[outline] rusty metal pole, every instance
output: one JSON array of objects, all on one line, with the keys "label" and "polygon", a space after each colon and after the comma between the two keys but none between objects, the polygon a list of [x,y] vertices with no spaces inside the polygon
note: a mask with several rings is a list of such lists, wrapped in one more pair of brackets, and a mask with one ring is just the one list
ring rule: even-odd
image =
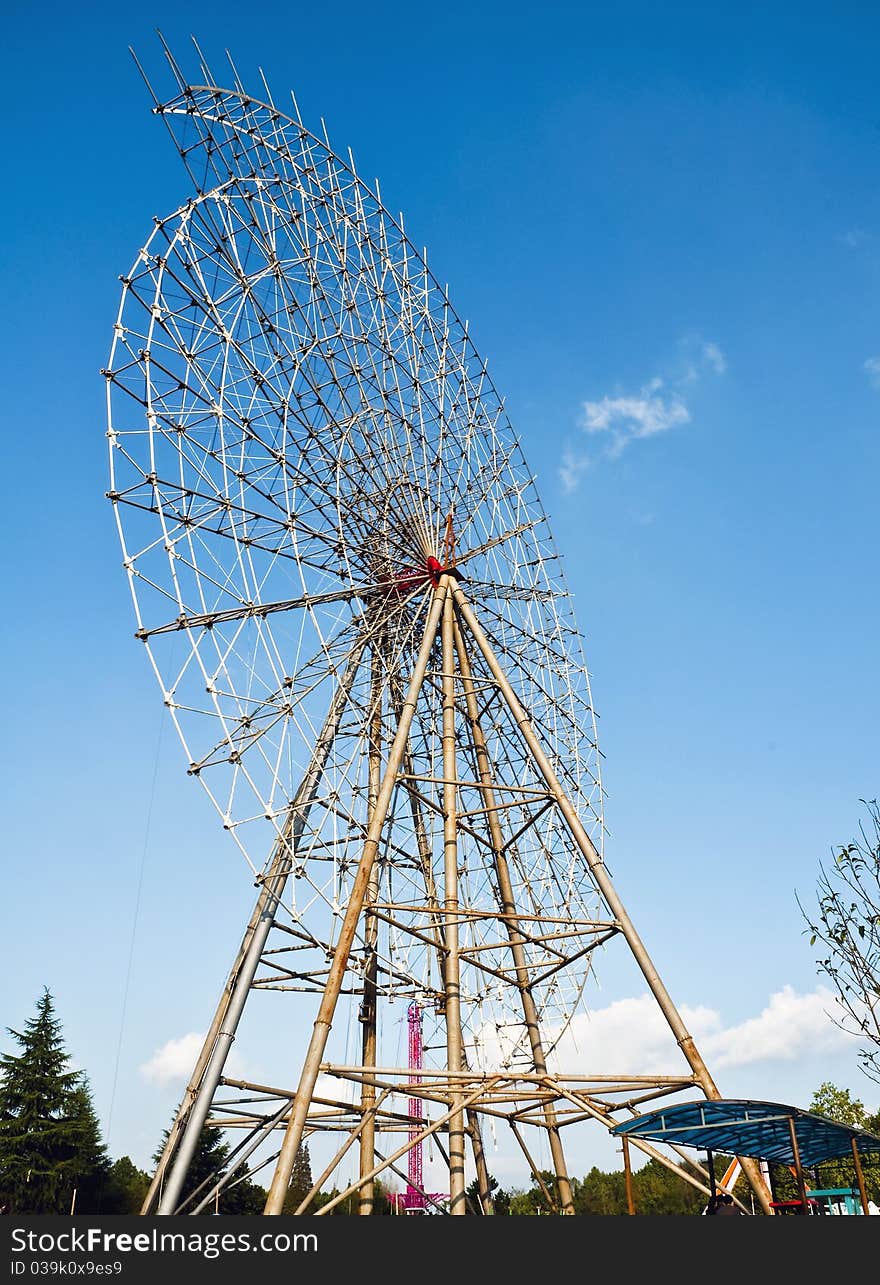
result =
[{"label": "rusty metal pole", "polygon": [[[337,1167],[349,1149],[358,1140],[367,1121],[367,1117],[363,1116],[361,1121],[348,1136],[343,1144],[335,1153],[326,1167],[315,1181],[307,1194],[292,1213],[301,1214],[305,1213],[313,1198],[320,1192],[323,1185]],[[372,1112],[373,1117],[390,1093],[390,1089],[386,1088],[376,1097]]]},{"label": "rusty metal pole", "polygon": [[508,1124],[529,1166],[534,1181],[543,1196],[549,1210],[555,1214],[558,1210],[558,1204],[556,1194],[548,1188],[542,1173],[537,1163],[530,1153],[526,1144],[514,1121],[508,1117]]},{"label": "rusty metal pole", "polygon": [[633,1185],[631,1163],[628,1138],[624,1135],[621,1137],[622,1145],[624,1168],[626,1197],[627,1201],[627,1211],[629,1215],[635,1215],[636,1211],[633,1192]]},{"label": "rusty metal pole", "polygon": [[[366,637],[361,635],[333,695],[309,765],[292,802],[267,875],[263,878],[260,892],[225,987],[141,1209],[142,1214],[150,1214],[158,1203],[157,1214],[174,1214],[191,1160],[238,1028],[245,1003],[292,866],[293,856],[296,852],[366,646]],[[162,1185],[167,1170],[169,1179]]]},{"label": "rusty metal pole", "polygon": [[[369,879],[365,910],[365,939],[367,954],[360,1019],[362,1023],[362,1066],[375,1068],[377,1047],[378,920],[373,909],[378,898],[379,880],[378,866],[375,862]],[[371,659],[371,708],[368,753],[368,781],[367,820],[368,828],[375,811],[380,787],[382,710],[381,699],[381,657],[377,639],[373,641]],[[359,1171],[361,1178],[375,1166],[375,1116],[376,1084],[366,1077],[362,1082],[361,1095],[362,1128],[359,1155]],[[375,1183],[371,1178],[360,1188],[358,1212],[362,1216],[373,1215],[374,1209]]]},{"label": "rusty metal pole", "polygon": [[440,586],[434,592],[419,653],[402,709],[400,721],[390,751],[374,814],[366,836],[363,853],[352,887],[298,1086],[264,1210],[264,1215],[281,1215],[296,1155],[299,1148],[354,938],[366,895],[381,836],[432,648],[436,637],[447,589],[448,578],[443,577]]},{"label": "rusty metal pole", "polygon": [[[485,803],[494,863],[503,913],[502,917],[509,939],[534,1067],[537,1074],[542,1075],[548,1072],[541,1038],[539,1017],[530,986],[530,978],[508,865],[504,852],[504,840],[496,808],[489,752],[481,724],[470,662],[461,629],[456,622],[455,638],[468,718],[477,765],[481,796]],[[557,1118],[552,1104],[546,1103],[543,1110],[557,1183],[560,1207],[564,1215],[574,1215],[574,1208],[571,1190]]]},{"label": "rusty metal pole", "polygon": [[[601,858],[562,787],[528,717],[464,594],[459,583],[452,579],[451,589],[461,616],[483,656],[531,754],[558,806],[579,849],[586,860],[598,888],[617,922],[694,1075],[708,1098],[718,1100],[721,1096],[692,1038],[665,987],[614,886]],[[749,1158],[741,1157],[741,1166],[766,1213],[772,1214],[769,1196],[757,1165]]]},{"label": "rusty metal pole", "polygon": [[[413,791],[407,790],[420,864],[425,881],[426,903],[431,913],[431,924],[434,934],[441,979],[444,971],[444,948],[442,917],[437,890],[431,867],[431,854],[430,845],[418,800]],[[466,1113],[468,1124],[467,1132],[470,1138],[477,1176],[480,1202],[483,1213],[487,1215],[495,1214],[489,1184],[489,1176],[481,1134],[478,1113],[470,1108]],[[404,774],[411,777],[414,770],[411,750],[408,743],[403,758]],[[399,720],[399,702],[396,698],[394,684],[392,680],[391,699],[395,715]],[[466,1050],[462,1047],[462,1070],[469,1070]]]},{"label": "rusty metal pole", "polygon": [[[445,1014],[448,1070],[458,1074],[462,1069],[462,1053],[458,883],[456,722],[452,596],[446,593],[442,621],[442,745],[444,830],[443,851],[444,875],[444,1010]],[[449,1103],[454,1110],[448,1125],[450,1192],[449,1214],[463,1215],[467,1214],[465,1174],[465,1122],[461,1104],[462,1096],[459,1085],[453,1080]]]},{"label": "rusty metal pole", "polygon": [[806,1216],[808,1212],[807,1197],[805,1179],[798,1146],[794,1117],[788,1116],[788,1122],[795,1166],[797,1183],[801,1202],[801,1214]]},{"label": "rusty metal pole", "polygon": [[[489,1174],[484,1152],[479,1117],[477,1111],[469,1110],[467,1114],[468,1128],[477,1176],[478,1198],[482,1214],[488,1216],[494,1216],[494,1206],[490,1186]],[[467,1059],[465,1058],[465,1070],[467,1065]]]}]

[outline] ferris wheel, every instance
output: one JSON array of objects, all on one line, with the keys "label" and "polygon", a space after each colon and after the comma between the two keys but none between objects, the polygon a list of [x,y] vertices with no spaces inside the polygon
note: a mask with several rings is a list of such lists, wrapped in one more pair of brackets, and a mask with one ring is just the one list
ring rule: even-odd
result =
[{"label": "ferris wheel", "polygon": [[[187,770],[203,787],[261,890],[154,1183],[148,1208],[177,1209],[189,1157],[221,1083],[226,1052],[251,989],[293,991],[317,1016],[297,1087],[267,1119],[286,1128],[266,1212],[280,1212],[296,1149],[316,1126],[315,1088],[343,1002],[362,1039],[353,1095],[336,1105],[359,1138],[361,1204],[371,1199],[377,1132],[394,1125],[382,1111],[382,1004],[416,1000],[436,1026],[437,1071],[422,1070],[425,1113],[447,1107],[452,1212],[463,1212],[466,1123],[502,1084],[531,1083],[528,1118],[545,1130],[566,1205],[559,1094],[547,1090],[555,1048],[583,1000],[597,948],[622,932],[638,956],[642,948],[603,867],[602,787],[590,682],[564,576],[532,475],[484,362],[427,261],[354,167],[262,89],[220,88],[204,63],[194,83],[167,53],[176,92],[155,104],[187,166],[194,192],[178,210],[159,219],[125,277],[106,375],[111,498],[140,641],[183,747]],[[662,1006],[681,1043],[684,1027],[657,979]],[[692,1060],[681,1083],[706,1083],[701,1060]],[[283,933],[283,946],[266,950],[271,931]]]}]

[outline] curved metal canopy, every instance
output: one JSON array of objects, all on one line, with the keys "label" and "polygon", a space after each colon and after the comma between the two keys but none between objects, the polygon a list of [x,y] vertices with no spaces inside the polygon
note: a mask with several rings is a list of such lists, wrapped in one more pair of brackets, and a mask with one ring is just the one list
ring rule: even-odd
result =
[{"label": "curved metal canopy", "polygon": [[[880,1154],[880,1137],[859,1128],[833,1122],[826,1117],[772,1101],[728,1100],[703,1100],[676,1104],[653,1111],[618,1125],[611,1130],[612,1135],[644,1139],[791,1165],[797,1163],[810,1167],[828,1160],[852,1155],[854,1142],[860,1155],[871,1153]],[[794,1153],[793,1128],[799,1156]]]}]

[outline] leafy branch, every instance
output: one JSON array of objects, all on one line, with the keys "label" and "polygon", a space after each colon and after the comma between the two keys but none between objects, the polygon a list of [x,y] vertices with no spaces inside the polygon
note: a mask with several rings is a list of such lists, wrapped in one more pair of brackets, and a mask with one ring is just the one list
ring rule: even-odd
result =
[{"label": "leafy branch", "polygon": [[843,1016],[831,1018],[839,1028],[860,1038],[865,1046],[858,1053],[860,1067],[870,1079],[880,1083],[880,808],[876,799],[870,802],[862,801],[868,817],[859,824],[859,839],[834,849],[831,865],[820,865],[816,896],[816,910],[808,914],[796,893],[797,904],[806,923],[811,948],[819,944],[818,971],[829,979],[837,993]]}]

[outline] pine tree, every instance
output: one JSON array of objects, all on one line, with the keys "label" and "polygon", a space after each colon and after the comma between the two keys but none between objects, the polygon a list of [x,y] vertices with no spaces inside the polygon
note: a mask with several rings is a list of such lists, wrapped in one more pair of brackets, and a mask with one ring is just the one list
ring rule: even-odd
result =
[{"label": "pine tree", "polygon": [[71,1181],[76,1194],[70,1203],[77,1213],[96,1213],[105,1211],[104,1203],[110,1172],[110,1163],[100,1135],[100,1127],[94,1108],[87,1078],[83,1074],[71,1097],[70,1114],[73,1154],[71,1158]]},{"label": "pine tree", "polygon": [[[231,1150],[217,1127],[204,1127],[201,1132],[188,1169],[180,1203],[184,1213],[190,1213],[226,1171]],[[249,1179],[241,1177],[241,1170],[232,1180],[201,1212],[205,1214],[250,1215],[263,1214],[267,1192]],[[153,1158],[157,1163],[160,1159],[169,1134],[167,1129]],[[195,1198],[187,1204],[191,1195]]]},{"label": "pine tree", "polygon": [[[308,1146],[302,1143],[297,1151],[292,1170],[290,1182],[283,1206],[283,1214],[293,1214],[310,1190],[313,1184]],[[304,1212],[311,1215],[314,1211],[314,1207],[309,1207]]]},{"label": "pine tree", "polygon": [[134,1164],[130,1157],[126,1155],[116,1160],[110,1168],[107,1186],[103,1200],[101,1212],[110,1214],[135,1215],[139,1214],[150,1185],[150,1176]]},{"label": "pine tree", "polygon": [[0,1192],[13,1213],[69,1213],[75,1187],[87,1191],[89,1201],[96,1201],[108,1165],[85,1074],[71,1070],[49,988],[37,1002],[37,1016],[26,1023],[23,1033],[7,1028],[20,1047],[19,1055],[0,1055]]}]

